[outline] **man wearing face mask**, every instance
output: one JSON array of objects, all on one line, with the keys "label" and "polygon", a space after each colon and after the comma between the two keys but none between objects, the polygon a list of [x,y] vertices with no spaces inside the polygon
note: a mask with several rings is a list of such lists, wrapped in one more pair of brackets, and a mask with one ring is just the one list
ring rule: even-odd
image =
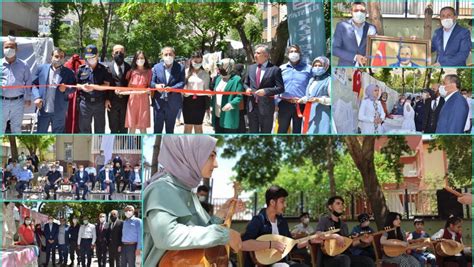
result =
[{"label": "man wearing face mask", "polygon": [[129,179],[129,183],[131,187],[131,191],[133,192],[137,190],[141,190],[142,178],[141,180],[140,171],[140,167],[138,164],[134,166],[133,172],[130,173]]},{"label": "man wearing face mask", "polygon": [[106,221],[106,215],[105,213],[101,213],[100,215],[99,213],[99,221],[96,225],[96,254],[98,259],[98,263],[99,267],[104,267],[107,265],[106,264],[108,245],[110,242],[110,230],[109,225]]},{"label": "man wearing face mask", "polygon": [[[363,255],[371,258],[374,260],[376,260],[375,252],[373,246],[372,247],[373,237],[372,236],[368,236],[354,241],[350,250],[353,255]],[[358,236],[364,233],[371,233],[375,232],[370,226],[370,216],[366,213],[360,213],[357,218],[359,224],[352,229],[351,236]]]},{"label": "man wearing face mask", "polygon": [[18,182],[15,187],[19,195],[17,197],[22,199],[24,190],[26,189],[29,183],[33,178],[33,173],[28,169],[26,165],[24,165],[23,168],[18,171],[16,175],[18,179]]},{"label": "man wearing face mask", "polygon": [[[326,205],[330,213],[330,214],[320,217],[316,228],[316,232],[328,231],[332,227],[341,230],[337,233],[332,234],[327,238],[332,239],[336,239],[337,244],[344,244],[344,240],[341,236],[349,236],[349,232],[347,224],[340,218],[344,213],[344,201],[342,197],[338,196],[334,196],[329,198]],[[354,255],[343,253],[333,257],[323,254],[319,248],[317,258],[318,261],[317,266],[334,267],[376,267],[375,262],[369,257],[361,255]]]},{"label": "man wearing face mask", "polygon": [[110,241],[108,246],[109,256],[109,263],[110,267],[115,267],[113,266],[121,267],[121,261],[120,250],[123,244],[122,245],[122,241],[123,221],[119,219],[117,210],[112,210],[110,214]]},{"label": "man wearing face mask", "polygon": [[197,189],[197,195],[202,207],[203,207],[210,215],[212,211],[212,207],[208,201],[209,192],[209,188],[205,185],[200,185]]},{"label": "man wearing face mask", "polygon": [[440,10],[440,18],[442,26],[435,31],[432,38],[432,43],[431,47],[432,51],[437,53],[434,66],[466,66],[466,62],[471,50],[472,45],[471,40],[471,34],[469,30],[460,26],[457,22],[457,14],[455,9],[447,5]]},{"label": "man wearing face mask", "polygon": [[436,129],[436,133],[463,133],[468,115],[469,109],[468,104],[465,99],[460,93],[459,90],[461,86],[461,82],[458,76],[453,74],[444,76],[443,83],[439,88],[439,94],[445,98],[445,102],[439,114],[439,117]]},{"label": "man wearing face mask", "polygon": [[366,57],[367,37],[369,35],[376,35],[377,33],[375,26],[366,22],[367,11],[365,2],[353,2],[351,9],[352,17],[351,19],[339,22],[336,27],[333,38],[332,50],[334,55],[339,58],[338,66],[354,66],[359,67],[369,65],[368,58]]},{"label": "man wearing face mask", "polygon": [[[31,88],[5,89],[1,88],[2,119],[0,133],[5,133],[8,120],[10,124],[11,133],[21,133],[21,128],[24,112],[24,107],[31,105]],[[9,36],[7,40],[3,44],[3,57],[1,61],[1,66],[0,70],[1,76],[1,86],[26,86],[31,85],[31,74],[29,66],[23,61],[16,57],[16,53],[18,49],[15,37]]]},{"label": "man wearing face mask", "polygon": [[[297,45],[291,45],[288,49],[288,54],[289,62],[281,66],[283,80],[284,82],[285,92],[279,96],[282,98],[278,105],[279,109],[278,112],[278,125],[279,123],[278,133],[287,133],[291,122],[292,122],[292,129],[293,133],[301,134],[302,117],[298,117],[304,112],[305,104],[297,102],[299,99],[305,96],[308,83],[312,76],[311,71],[311,66],[303,62],[301,48]],[[298,115],[298,105],[300,110]]]},{"label": "man wearing face mask", "polygon": [[[155,91],[152,99],[152,103],[154,111],[154,134],[161,134],[163,131],[164,126],[167,133],[174,133],[175,122],[179,111],[181,109],[183,100],[181,93],[165,92],[161,92]],[[152,76],[151,87],[156,88],[169,88],[182,89],[185,85],[185,68],[173,59],[175,59],[175,50],[171,47],[164,47],[161,52],[162,62],[156,64],[152,69]]]},{"label": "man wearing face mask", "polygon": [[45,267],[49,265],[50,258],[54,267],[56,264],[55,258],[56,252],[56,248],[58,240],[59,227],[55,222],[54,224],[54,219],[51,215],[48,218],[48,224],[44,224],[44,233],[46,240],[46,263]]},{"label": "man wearing face mask", "polygon": [[88,45],[85,50],[86,64],[81,66],[77,74],[77,78],[80,101],[79,107],[80,111],[79,122],[79,127],[80,133],[92,133],[92,120],[94,120],[94,133],[105,133],[105,114],[107,91],[95,90],[95,85],[100,85],[109,86],[111,78],[109,73],[106,67],[98,62],[98,51],[96,45]]},{"label": "man wearing face mask", "polygon": [[[76,84],[75,76],[73,71],[67,68],[63,67],[65,54],[61,49],[57,48],[52,51],[51,64],[44,64],[39,66],[34,76],[32,84],[36,85],[32,90],[34,102],[39,111],[38,116],[37,133],[47,133],[50,124],[52,128],[52,133],[64,133],[65,129],[65,121],[68,108],[68,95],[74,92],[76,90],[71,87],[66,87],[65,84],[70,85]],[[49,87],[43,85],[54,85]]]},{"label": "man wearing face mask", "polygon": [[90,180],[88,173],[84,170],[84,166],[81,164],[80,166],[79,164],[79,169],[74,175],[72,180],[76,188],[76,200],[79,200],[79,193],[80,189],[83,189],[83,194],[81,199],[86,200],[86,193],[87,195],[89,189],[88,188],[87,184]]},{"label": "man wearing face mask", "polygon": [[423,126],[424,133],[436,133],[436,127],[438,122],[439,114],[445,102],[444,98],[440,96],[439,89],[439,84],[433,84],[432,89],[428,89],[430,96],[425,102],[425,106]]},{"label": "man wearing face mask", "polygon": [[[129,96],[127,95],[121,94],[119,90],[115,91],[110,90],[108,92],[108,98],[106,101],[106,107],[108,111],[108,120],[111,133],[127,133],[127,129],[125,127],[125,120]],[[107,65],[109,71],[112,79],[111,84],[112,86],[123,87],[128,87],[127,73],[132,67],[125,60],[126,55],[124,46],[120,45],[115,45],[112,52],[113,62],[109,62]]]},{"label": "man wearing face mask", "polygon": [[100,171],[98,177],[98,181],[100,181],[101,185],[101,190],[106,191],[108,192],[109,196],[109,200],[112,200],[112,194],[114,193],[115,189],[115,177],[111,168],[110,165],[106,165],[104,169]]},{"label": "man wearing face mask", "polygon": [[75,255],[77,256],[79,264],[81,262],[80,257],[80,255],[79,246],[77,245],[80,226],[78,218],[75,215],[72,220],[72,223],[70,227],[69,226],[68,236],[69,254],[70,252],[71,264],[68,266],[73,267],[74,265]]},{"label": "man wearing face mask", "polygon": [[63,218],[60,219],[60,224],[58,230],[58,244],[59,264],[60,266],[64,266],[67,264],[68,258],[68,245],[67,240],[69,228],[66,224],[66,220]]},{"label": "man wearing face mask", "polygon": [[249,126],[249,133],[272,133],[275,108],[273,96],[284,93],[285,91],[281,70],[279,67],[273,65],[269,60],[270,54],[270,48],[266,45],[258,45],[255,49],[255,64],[249,66],[248,70],[248,74],[244,83],[244,87],[247,93],[252,93],[247,102]]},{"label": "man wearing face mask", "polygon": [[136,257],[139,256],[142,249],[142,220],[134,216],[134,212],[135,210],[133,206],[129,205],[124,208],[125,215],[127,219],[123,222],[122,239],[122,246],[120,250],[122,258],[122,267],[134,267],[136,264]]},{"label": "man wearing face mask", "polygon": [[54,194],[54,198],[56,201],[56,196],[57,184],[61,179],[62,178],[60,172],[58,171],[57,170],[55,165],[54,164],[51,168],[51,169],[47,174],[47,183],[44,187],[44,188],[46,195],[46,199],[47,201],[50,197],[50,190],[53,190]]},{"label": "man wearing face mask", "polygon": [[[80,226],[77,243],[80,248],[81,256],[81,267],[90,267],[92,262],[93,247],[95,247],[96,237],[96,228],[94,224],[89,223],[89,219],[88,216],[84,216],[83,221],[83,225]],[[87,266],[86,263],[86,257],[87,259]]]}]

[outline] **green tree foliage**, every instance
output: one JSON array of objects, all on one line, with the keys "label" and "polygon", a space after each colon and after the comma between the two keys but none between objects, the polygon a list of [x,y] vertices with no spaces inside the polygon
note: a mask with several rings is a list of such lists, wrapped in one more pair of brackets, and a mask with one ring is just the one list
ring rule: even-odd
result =
[{"label": "green tree foliage", "polygon": [[43,154],[44,150],[45,151],[53,145],[55,141],[56,140],[54,135],[21,135],[15,137],[19,142],[19,143],[28,149],[29,153],[36,152],[39,157],[41,161]]},{"label": "green tree foliage", "polygon": [[46,202],[48,203],[43,203],[39,212],[47,215],[51,215],[57,218],[61,215],[68,214],[69,216],[69,220],[74,216],[81,218],[88,215],[90,223],[96,223],[98,219],[100,213],[104,213],[109,214],[110,211],[114,210],[118,210],[119,214],[123,214],[123,209],[128,205],[134,206],[136,212],[141,210],[141,206],[140,202],[135,202],[131,203],[127,202],[86,202],[82,203],[78,202]]}]

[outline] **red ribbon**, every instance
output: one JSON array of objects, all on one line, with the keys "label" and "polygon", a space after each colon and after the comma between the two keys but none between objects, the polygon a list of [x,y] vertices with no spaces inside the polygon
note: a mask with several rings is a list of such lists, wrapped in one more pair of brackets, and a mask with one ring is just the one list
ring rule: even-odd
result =
[{"label": "red ribbon", "polygon": [[308,132],[309,126],[310,117],[311,109],[313,102],[307,102],[305,106],[303,117],[303,129],[302,133],[305,134]]}]

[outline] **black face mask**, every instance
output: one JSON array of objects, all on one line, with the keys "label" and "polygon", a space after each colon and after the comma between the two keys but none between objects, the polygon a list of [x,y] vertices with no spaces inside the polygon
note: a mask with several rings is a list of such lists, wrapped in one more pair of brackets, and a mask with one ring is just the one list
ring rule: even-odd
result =
[{"label": "black face mask", "polygon": [[343,213],[338,213],[340,212],[333,211],[332,214],[337,217],[339,217],[343,215]]},{"label": "black face mask", "polygon": [[219,74],[222,76],[227,76],[228,74],[226,70],[224,69],[219,69]]},{"label": "black face mask", "polygon": [[115,216],[111,216],[111,221],[114,222],[116,221],[117,217]]},{"label": "black face mask", "polygon": [[114,56],[114,60],[118,65],[122,65],[124,61],[124,54],[122,53],[118,53],[120,54],[115,54]]}]

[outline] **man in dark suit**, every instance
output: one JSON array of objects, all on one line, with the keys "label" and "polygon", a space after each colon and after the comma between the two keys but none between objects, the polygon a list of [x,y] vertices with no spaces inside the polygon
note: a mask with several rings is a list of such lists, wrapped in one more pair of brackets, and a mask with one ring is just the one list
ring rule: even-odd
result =
[{"label": "man in dark suit", "polygon": [[110,240],[108,248],[109,250],[109,263],[110,267],[115,267],[113,266],[121,267],[120,249],[122,245],[122,236],[123,222],[118,219],[118,210],[112,210],[110,214]]},{"label": "man in dark suit", "polygon": [[435,30],[432,39],[432,46],[431,44],[432,52],[437,52],[436,60],[434,66],[466,66],[466,62],[471,50],[472,45],[471,40],[471,34],[469,30],[460,26],[457,22],[457,14],[455,9],[447,5],[440,10],[440,18],[442,27]]},{"label": "man in dark suit", "polygon": [[[170,88],[183,89],[185,84],[185,72],[184,67],[174,60],[175,58],[175,50],[171,47],[164,47],[161,52],[162,59],[163,61],[155,65],[152,70],[153,76],[152,75],[151,87],[156,88]],[[182,106],[182,96],[180,93],[168,92],[160,92],[156,91],[153,96],[152,103],[154,111],[154,134],[161,134],[163,130],[164,126],[167,133],[174,133],[174,129],[177,115]]]},{"label": "man in dark suit", "polygon": [[61,174],[58,170],[57,172],[56,166],[52,165],[51,169],[47,174],[47,179],[48,183],[44,186],[44,188],[46,195],[46,199],[47,201],[50,197],[50,190],[53,190],[54,192],[54,199],[56,199],[56,193],[57,185],[58,181],[62,178],[61,175]]},{"label": "man in dark suit", "polygon": [[[35,87],[32,88],[32,92],[35,104],[39,111],[38,116],[37,133],[47,133],[50,123],[52,128],[52,133],[64,133],[65,129],[65,121],[68,108],[68,95],[76,90],[71,87],[66,87],[65,84],[70,85],[76,84],[74,72],[67,68],[63,67],[65,54],[61,49],[57,48],[52,51],[52,64],[43,64],[38,67],[32,83]],[[53,87],[37,86],[40,85],[60,85]]]},{"label": "man in dark suit", "polygon": [[106,219],[106,214],[102,212],[99,216],[99,223],[96,224],[96,229],[95,227],[96,233],[96,254],[98,259],[98,263],[99,267],[106,267],[107,251],[108,247],[110,243],[110,231],[109,224],[105,221]]},{"label": "man in dark suit", "polygon": [[58,225],[54,223],[54,219],[51,215],[48,218],[48,224],[44,224],[44,230],[43,230],[46,240],[46,264],[45,266],[49,266],[50,256],[54,267],[55,265],[56,267],[55,256],[56,248],[58,241],[59,226]]},{"label": "man in dark suit", "polygon": [[434,89],[428,89],[430,97],[425,102],[425,106],[423,120],[423,129],[424,133],[435,133],[438,120],[439,113],[445,102],[444,98],[440,96],[438,89],[440,84],[435,84],[431,87]]},{"label": "man in dark suit", "polygon": [[458,76],[454,74],[450,74],[445,76],[443,82],[439,89],[440,95],[445,97],[445,103],[440,111],[436,131],[436,133],[464,133],[464,130],[466,123],[468,115],[469,109],[468,103],[458,90],[461,88],[461,82]]},{"label": "man in dark suit", "polygon": [[376,29],[374,25],[366,22],[367,11],[366,10],[366,4],[363,2],[353,2],[351,8],[352,19],[342,21],[337,24],[333,37],[332,49],[334,57],[339,57],[338,66],[356,66],[358,67],[370,65],[370,63],[366,55],[367,39],[368,41],[367,35],[376,35]]},{"label": "man in dark suit", "polygon": [[100,181],[101,185],[101,190],[110,192],[109,193],[109,200],[113,199],[111,197],[115,190],[115,185],[114,187],[115,181],[115,177],[112,170],[110,165],[106,165],[104,169],[100,171],[98,177],[98,181]]},{"label": "man in dark suit", "polygon": [[256,64],[249,66],[248,75],[245,82],[245,86],[247,93],[252,93],[247,102],[249,125],[249,133],[271,133],[273,126],[273,115],[275,111],[275,105],[273,96],[284,92],[284,84],[282,76],[281,69],[269,62],[269,48],[265,45],[258,45],[255,50],[255,58]]},{"label": "man in dark suit", "polygon": [[[121,94],[119,90],[115,91],[109,90],[106,102],[106,107],[108,111],[109,126],[112,133],[127,133],[127,129],[125,127],[125,122],[127,107],[129,96]],[[127,72],[132,68],[128,63],[124,61],[125,57],[125,48],[121,45],[114,45],[112,53],[113,61],[108,63],[107,66],[112,78],[111,85],[119,87],[128,87],[128,81],[126,80],[126,76]]]},{"label": "man in dark suit", "polygon": [[80,189],[83,189],[83,194],[82,199],[85,200],[86,195],[88,192],[88,188],[87,183],[89,182],[89,178],[88,173],[84,170],[84,166],[82,165],[83,164],[79,165],[79,170],[75,172],[75,173],[72,180],[76,188],[76,200],[79,200],[79,193]]}]

